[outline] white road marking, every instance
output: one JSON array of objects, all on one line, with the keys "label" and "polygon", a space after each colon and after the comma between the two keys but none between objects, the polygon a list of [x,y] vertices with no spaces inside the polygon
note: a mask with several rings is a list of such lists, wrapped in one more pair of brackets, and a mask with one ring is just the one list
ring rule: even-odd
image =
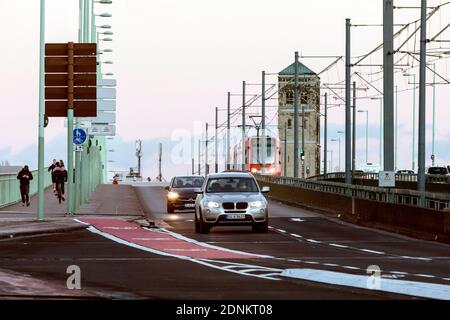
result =
[{"label": "white road marking", "polygon": [[407,272],[397,271],[390,271],[390,273],[403,275],[407,275],[408,273]]},{"label": "white road marking", "polygon": [[342,266],[342,268],[353,270],[358,270],[361,268],[350,266]]},{"label": "white road marking", "polygon": [[339,244],[331,243],[329,243],[330,246],[342,248],[348,248],[348,246]]},{"label": "white road marking", "polygon": [[337,267],[340,266],[338,264],[330,263],[325,263],[322,265],[326,266]]},{"label": "white road marking", "polygon": [[[216,260],[202,259],[198,259],[189,257],[166,252],[150,248],[127,241],[107,233],[99,230],[92,226],[90,226],[86,229],[91,232],[102,236],[115,242],[144,251],[159,255],[171,257],[196,263],[220,270],[234,273],[242,275],[256,277],[265,279],[278,281],[282,279],[273,276],[273,272],[268,272],[270,273],[264,275],[248,273],[243,273],[238,270],[228,269],[221,266],[214,265],[214,264],[210,262],[239,266],[239,265],[245,268],[265,268],[260,266],[246,264],[242,264],[224,261]],[[251,255],[250,253],[246,253],[244,254]]]},{"label": "white road marking", "polygon": [[282,233],[286,233],[286,231],[282,229],[276,229],[277,231]]},{"label": "white road marking", "polygon": [[414,276],[428,278],[435,278],[435,277],[434,275],[420,274],[411,274]]},{"label": "white road marking", "polygon": [[173,239],[168,238],[132,238],[132,240],[143,241],[169,241]]},{"label": "white road marking", "polygon": [[194,239],[186,237],[182,235],[168,230],[164,228],[160,228],[161,231],[156,230],[148,228],[142,228],[148,231],[155,232],[159,232],[166,233],[178,239],[191,243],[208,248],[227,252],[244,255],[248,255],[255,256],[261,258],[273,258],[273,256],[257,254],[250,253],[236,250],[229,249],[222,247],[216,246],[203,242],[198,241]]},{"label": "white road marking", "polygon": [[319,262],[311,261],[304,261],[304,263],[309,264],[321,264]]},{"label": "white road marking", "polygon": [[432,259],[430,258],[418,257],[404,256],[400,256],[400,258],[408,259],[417,260],[428,261],[432,261]]},{"label": "white road marking", "polygon": [[299,218],[291,218],[290,220],[294,222],[303,222],[306,221]]},{"label": "white road marking", "polygon": [[302,238],[302,236],[297,234],[293,234],[291,233],[290,235],[297,238]]},{"label": "white road marking", "polygon": [[365,249],[360,249],[358,250],[363,251],[369,253],[384,255],[386,253],[382,252],[373,250]]},{"label": "white road marking", "polygon": [[436,299],[450,300],[450,286],[446,285],[412,281],[381,278],[379,288],[373,289],[368,289],[368,280],[370,279],[368,275],[358,275],[314,269],[286,269],[281,275],[282,277],[286,277],[336,285],[352,287],[370,290],[387,292],[412,296]]},{"label": "white road marking", "polygon": [[313,243],[321,243],[323,242],[312,239],[306,239],[306,241]]}]

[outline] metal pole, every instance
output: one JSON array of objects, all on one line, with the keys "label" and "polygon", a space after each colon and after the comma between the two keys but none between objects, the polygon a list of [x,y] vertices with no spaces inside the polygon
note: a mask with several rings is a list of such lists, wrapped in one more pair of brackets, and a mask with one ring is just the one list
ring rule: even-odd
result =
[{"label": "metal pole", "polygon": [[435,157],[436,159],[435,150],[435,111],[436,103],[435,105],[436,96],[435,83],[436,79],[435,68],[435,63],[433,63],[433,96],[432,115],[432,156],[433,154],[432,161],[432,166],[435,166]]},{"label": "metal pole", "polygon": [[327,131],[327,108],[328,110],[327,103],[327,91],[324,96],[324,175],[328,174],[327,173]]},{"label": "metal pole", "polygon": [[380,100],[380,110],[379,114],[380,118],[379,131],[380,129],[379,136],[379,162],[380,170],[384,167],[382,166],[383,152],[383,102],[381,98]]},{"label": "metal pole", "polygon": [[201,175],[201,139],[199,139],[198,142],[198,174]]},{"label": "metal pole", "polygon": [[346,18],[346,54],[345,61],[346,59],[345,80],[345,137],[345,184],[351,184],[351,120],[351,105],[350,98],[351,100],[350,88],[351,74],[350,76],[351,69],[351,65],[350,56],[351,52],[350,39],[350,19]]},{"label": "metal pole", "polygon": [[231,94],[232,93],[228,92],[227,97],[227,139],[226,148],[227,146],[226,155],[226,169],[229,170],[230,168],[230,135],[231,127],[230,118],[231,108],[230,103],[231,105],[230,99]]},{"label": "metal pole", "polygon": [[74,154],[73,141],[73,129],[74,125],[73,121],[74,111],[73,107],[74,93],[74,46],[73,42],[69,42],[68,47],[68,101],[67,118],[68,124],[67,147],[67,160],[68,164],[67,171],[68,171],[67,178],[67,214],[72,214],[74,201],[73,196],[74,195],[73,172],[74,165],[73,163],[74,159],[73,152]]},{"label": "metal pole", "polygon": [[242,150],[241,159],[242,163],[241,165],[242,171],[245,171],[246,167],[245,160],[245,135],[246,115],[246,83],[244,80],[242,83],[242,140],[241,144],[242,146]]},{"label": "metal pole", "polygon": [[215,112],[215,172],[218,173],[218,107],[216,107]]},{"label": "metal pole", "polygon": [[395,134],[394,132],[395,138],[395,155],[394,157],[395,161],[395,165],[394,169],[397,170],[398,166],[398,87],[396,84],[395,89]]},{"label": "metal pole", "polygon": [[191,170],[193,176],[195,173],[195,165],[194,161],[195,161],[193,157],[191,160],[191,165],[192,167]]},{"label": "metal pole", "polygon": [[383,125],[384,135],[383,152],[384,164],[383,169],[387,171],[394,171],[394,156],[395,152],[394,143],[394,81],[394,59],[393,44],[393,0],[384,0],[383,4],[383,92],[384,112]]},{"label": "metal pole", "polygon": [[39,116],[38,139],[38,199],[37,218],[40,222],[44,220],[44,167],[44,149],[45,145],[44,136],[44,116],[45,112],[44,89],[45,91],[44,84],[45,58],[45,0],[40,0],[40,36],[39,59]]},{"label": "metal pole", "polygon": [[266,101],[265,92],[265,82],[266,72],[262,70],[262,80],[261,101],[261,123],[263,140],[262,149],[263,149],[262,156],[262,164],[263,162],[262,170],[262,174],[266,173],[267,144],[266,129],[266,109],[265,105]]},{"label": "metal pole", "polygon": [[284,156],[283,154],[284,160],[284,169],[283,167],[284,173],[285,178],[287,175],[287,122],[285,122],[284,131]]},{"label": "metal pole", "polygon": [[415,154],[416,134],[416,76],[417,75],[413,74],[413,124],[412,143],[412,170],[415,171]]},{"label": "metal pole", "polygon": [[338,161],[339,167],[339,171],[341,171],[341,138],[340,135],[338,139],[339,149],[339,163]]},{"label": "metal pole", "polygon": [[353,184],[353,179],[355,175],[355,168],[356,146],[355,148],[356,140],[356,82],[353,82],[353,100],[352,121],[352,169],[352,182]]},{"label": "metal pole", "polygon": [[[426,50],[426,44],[427,40],[426,38],[427,0],[421,0],[421,17],[420,50],[420,63],[419,68],[420,72],[419,77],[419,125],[418,148],[418,192],[425,192],[425,155],[426,121]],[[425,200],[424,195],[421,198],[421,204],[424,205]]]},{"label": "metal pole", "polygon": [[90,6],[89,4],[89,0],[84,0],[84,37],[83,39],[85,43],[89,42],[89,29],[90,31],[89,24],[89,10]]},{"label": "metal pole", "polygon": [[208,123],[206,123],[205,126],[205,160],[205,174],[206,176],[209,172],[209,168],[208,163],[209,163],[208,158],[208,142],[209,144],[208,137]]},{"label": "metal pole", "polygon": [[366,114],[366,132],[365,137],[366,135],[365,148],[365,159],[366,165],[368,162],[368,128],[369,124],[368,120],[369,116],[369,112],[367,109]]},{"label": "metal pole", "polygon": [[306,158],[305,149],[305,129],[306,125],[305,114],[305,104],[302,103],[302,97],[301,86],[299,83],[299,102],[301,107],[302,113],[302,134],[301,145],[302,155],[303,155],[301,159],[301,171],[302,178],[305,178],[305,162]]},{"label": "metal pole", "polygon": [[294,167],[293,174],[294,172],[294,177],[298,178],[299,174],[298,172],[299,160],[299,154],[298,149],[299,145],[298,136],[298,119],[299,113],[298,109],[299,87],[298,89],[299,83],[298,57],[298,53],[296,50],[295,54],[294,71],[294,148],[293,163]]}]

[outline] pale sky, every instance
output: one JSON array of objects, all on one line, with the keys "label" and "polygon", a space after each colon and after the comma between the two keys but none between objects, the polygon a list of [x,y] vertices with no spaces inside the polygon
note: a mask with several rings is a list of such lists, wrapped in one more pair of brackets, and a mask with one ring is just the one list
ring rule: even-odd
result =
[{"label": "pale sky", "polygon": [[[382,0],[318,0],[314,1],[298,0],[189,0],[114,0],[112,5],[96,5],[96,13],[112,12],[113,18],[97,18],[97,24],[110,24],[114,33],[112,43],[102,43],[100,48],[111,48],[115,51],[105,59],[114,61],[113,65],[104,67],[104,72],[114,72],[117,83],[117,131],[119,139],[131,143],[136,139],[168,138],[181,130],[193,131],[196,122],[214,122],[214,107],[226,108],[226,91],[240,93],[243,79],[250,83],[259,83],[261,71],[276,73],[293,62],[294,51],[298,50],[301,55],[344,55],[345,35],[345,18],[351,18],[353,24],[380,24],[382,20]],[[35,150],[37,142],[38,88],[39,0],[15,1],[0,0],[0,27],[2,31],[2,42],[0,88],[1,107],[0,120],[0,160],[8,160],[13,163],[19,154],[25,150]],[[47,0],[46,42],[77,41],[78,17],[78,0]],[[441,147],[437,150],[439,163],[450,164],[450,153],[447,146],[450,136],[449,116],[450,85],[437,85],[436,90],[436,142]],[[410,164],[412,90],[399,93],[399,150],[401,166],[406,167]],[[382,27],[354,27],[352,31],[352,56],[356,57],[367,52],[382,42]],[[370,110],[370,157],[376,160],[378,147],[378,101],[365,99],[358,103],[362,108]],[[450,5],[436,15],[429,27],[429,38],[450,22]],[[47,144],[65,133],[63,119],[51,119],[45,131]],[[419,9],[395,10],[395,23],[404,23],[419,18]],[[320,76],[327,83],[344,80],[344,70],[341,64]],[[343,107],[330,110],[330,128],[343,129]],[[300,60],[317,73],[333,59],[305,59]],[[363,117],[358,122],[357,157],[361,158],[364,153]],[[450,58],[436,64],[437,71],[450,80]],[[400,90],[412,89],[412,85],[400,73],[394,78]],[[432,88],[427,87],[427,123],[431,124]],[[394,5],[419,6],[419,0],[397,0]],[[381,60],[379,55],[373,55],[366,63],[379,64]],[[357,69],[363,73],[381,71],[379,67]],[[361,96],[375,96],[376,90],[361,92]],[[249,89],[249,94],[260,93],[260,88],[255,86]],[[240,97],[234,97],[233,108],[240,107]],[[439,38],[450,40],[450,28]],[[276,83],[276,76],[267,78],[267,83]],[[445,2],[440,0],[429,1],[429,6]],[[144,163],[153,163],[155,159],[144,159]],[[378,88],[382,88],[382,82],[373,82]],[[450,47],[449,43],[441,43],[442,47]],[[418,73],[418,68],[407,71]],[[378,76],[367,76],[372,81]],[[407,50],[415,50],[409,44]],[[427,141],[432,139],[428,131]],[[220,115],[223,122],[225,114]]]}]

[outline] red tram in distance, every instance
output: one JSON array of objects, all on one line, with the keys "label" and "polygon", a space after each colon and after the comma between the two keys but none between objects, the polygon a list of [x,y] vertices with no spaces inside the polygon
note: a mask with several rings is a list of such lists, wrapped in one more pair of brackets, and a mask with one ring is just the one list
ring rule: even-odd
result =
[{"label": "red tram in distance", "polygon": [[[245,147],[246,151],[245,158],[245,171],[255,173],[262,174],[263,164],[262,162],[263,158],[263,137],[252,136],[245,139]],[[265,175],[281,176],[280,140],[277,138],[266,136],[266,148]],[[242,156],[242,143],[237,143],[232,150],[232,169],[237,170],[241,170]]]}]

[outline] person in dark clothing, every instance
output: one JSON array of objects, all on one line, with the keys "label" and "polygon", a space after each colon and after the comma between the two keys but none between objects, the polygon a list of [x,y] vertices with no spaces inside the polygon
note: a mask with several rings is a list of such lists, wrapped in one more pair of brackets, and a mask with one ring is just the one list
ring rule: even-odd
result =
[{"label": "person in dark clothing", "polygon": [[18,173],[17,178],[20,182],[20,190],[22,202],[22,206],[28,206],[30,205],[29,198],[30,180],[32,180],[33,176],[29,169],[29,168],[26,164],[23,169]]},{"label": "person in dark clothing", "polygon": [[55,179],[54,170],[56,166],[56,159],[53,159],[53,161],[51,165],[49,166],[48,171],[51,175],[53,188],[53,192],[56,193],[56,183]]},{"label": "person in dark clothing", "polygon": [[67,171],[64,166],[64,165],[59,162],[56,162],[56,166],[54,170],[56,186],[57,190],[59,187],[61,191],[61,198],[64,202],[65,201],[64,194],[64,190],[65,182],[67,182]]}]

